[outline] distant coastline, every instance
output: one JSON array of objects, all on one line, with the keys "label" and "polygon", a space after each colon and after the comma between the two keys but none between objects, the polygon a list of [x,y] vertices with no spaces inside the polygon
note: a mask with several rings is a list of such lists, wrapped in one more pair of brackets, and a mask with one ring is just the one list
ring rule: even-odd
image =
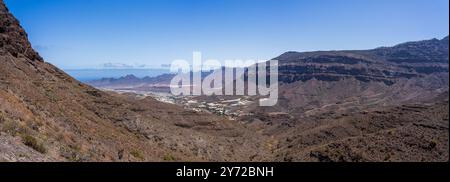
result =
[{"label": "distant coastline", "polygon": [[109,69],[65,69],[63,70],[71,76],[80,81],[84,82],[101,79],[104,78],[119,78],[128,75],[135,75],[135,76],[140,78],[147,77],[153,77],[168,73],[171,71],[169,69],[159,68],[147,68],[117,69],[113,69],[107,68]]}]

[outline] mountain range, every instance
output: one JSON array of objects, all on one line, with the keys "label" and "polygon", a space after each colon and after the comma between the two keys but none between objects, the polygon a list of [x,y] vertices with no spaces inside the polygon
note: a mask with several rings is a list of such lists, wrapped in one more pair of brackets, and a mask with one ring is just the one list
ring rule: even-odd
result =
[{"label": "mountain range", "polygon": [[[280,97],[277,105],[273,107],[260,107],[253,102],[258,98],[247,98],[250,104],[238,105],[236,109],[243,113],[232,119],[220,114],[189,109],[180,105],[161,102],[153,98],[131,93],[119,93],[100,90],[119,82],[121,87],[128,87],[132,80],[139,83],[141,88],[147,84],[166,83],[170,75],[141,79],[129,76],[118,79],[104,79],[93,86],[82,83],[44,60],[32,47],[24,30],[2,1],[0,0],[0,161],[326,161],[448,161],[449,148],[448,91],[448,38],[412,42],[369,50],[302,52],[288,52],[275,58],[279,61]],[[192,100],[218,102],[225,98],[200,96]]]}]

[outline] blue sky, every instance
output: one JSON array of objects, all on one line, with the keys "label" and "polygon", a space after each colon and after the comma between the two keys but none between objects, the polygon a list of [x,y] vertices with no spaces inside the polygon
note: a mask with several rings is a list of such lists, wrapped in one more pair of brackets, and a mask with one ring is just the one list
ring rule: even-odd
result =
[{"label": "blue sky", "polygon": [[49,62],[64,69],[95,67],[105,63],[143,64],[155,66],[171,62],[176,59],[191,59],[193,51],[201,51],[205,59],[212,58],[221,60],[230,59],[271,59],[287,51],[337,50],[346,49],[366,49],[397,44],[405,41],[440,38],[449,34],[449,0],[443,0],[4,0],[10,10],[19,20],[28,33],[33,46]]}]

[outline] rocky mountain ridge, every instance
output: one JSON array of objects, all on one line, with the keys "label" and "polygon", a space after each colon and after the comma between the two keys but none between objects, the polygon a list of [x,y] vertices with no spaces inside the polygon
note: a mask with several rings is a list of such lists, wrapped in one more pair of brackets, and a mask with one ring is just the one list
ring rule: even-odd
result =
[{"label": "rocky mountain ridge", "polygon": [[448,37],[441,40],[435,39],[421,41],[404,43],[391,47],[384,47],[371,50],[349,51],[330,51],[308,52],[301,53],[299,52],[287,52],[273,59],[279,60],[280,80],[284,83],[292,83],[298,81],[307,81],[314,78],[318,80],[329,81],[337,81],[346,78],[354,78],[360,81],[366,82],[370,81],[383,82],[388,85],[394,84],[396,80],[404,78],[409,79],[415,77],[421,77],[435,73],[448,73]]}]

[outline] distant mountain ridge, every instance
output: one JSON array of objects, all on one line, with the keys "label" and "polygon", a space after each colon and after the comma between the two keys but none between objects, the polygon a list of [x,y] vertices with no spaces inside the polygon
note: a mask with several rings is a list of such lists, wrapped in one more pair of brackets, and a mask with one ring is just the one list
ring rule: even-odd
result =
[{"label": "distant mountain ridge", "polygon": [[123,76],[119,78],[104,78],[97,80],[88,81],[87,83],[93,86],[102,88],[103,87],[125,87],[151,85],[169,85],[172,78],[173,78],[174,74],[163,74],[158,76],[152,77],[147,76],[142,78],[140,78],[132,74],[128,74],[130,75]]},{"label": "distant mountain ridge", "polygon": [[[384,47],[368,50],[346,51],[289,52],[283,54],[273,59],[279,61],[279,81],[282,83],[293,83],[299,81],[304,82],[313,79],[325,81],[337,81],[347,78],[353,78],[365,82],[373,81],[378,82],[382,82],[387,85],[391,85],[400,79],[409,79],[434,74],[448,74],[448,36],[440,40],[436,39],[404,43],[391,47]],[[111,78],[105,78],[88,82],[94,86],[102,87],[107,86],[113,87],[120,86],[131,86],[151,84],[169,84],[173,74],[166,74],[156,77],[152,77],[138,78],[132,75],[128,75],[117,79]]]},{"label": "distant mountain ridge", "polygon": [[279,60],[280,80],[285,83],[292,83],[298,81],[306,81],[314,78],[319,80],[330,81],[337,81],[341,79],[352,77],[363,82],[372,81],[383,82],[388,85],[392,85],[397,79],[419,77],[435,73],[448,73],[448,36],[441,40],[435,39],[413,42],[409,42],[390,47],[385,47],[369,50],[347,51],[329,51],[307,52],[302,53],[298,52],[287,52],[273,59]]}]

